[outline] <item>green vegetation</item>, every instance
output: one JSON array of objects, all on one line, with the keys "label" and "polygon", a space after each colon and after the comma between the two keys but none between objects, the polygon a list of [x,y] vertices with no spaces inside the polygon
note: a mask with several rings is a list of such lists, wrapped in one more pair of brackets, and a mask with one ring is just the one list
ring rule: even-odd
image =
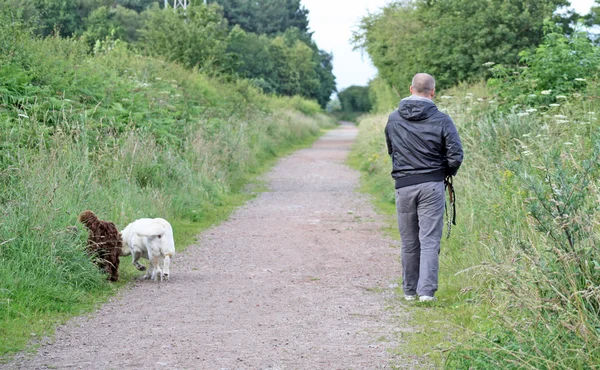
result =
[{"label": "green vegetation", "polygon": [[338,93],[338,97],[340,101],[341,107],[342,112],[367,112],[371,111],[372,106],[371,101],[369,95],[369,91],[368,87],[362,86],[351,86],[346,88]]},{"label": "green vegetation", "polygon": [[402,91],[409,85],[413,74],[424,71],[436,76],[439,88],[448,88],[460,82],[473,82],[488,75],[486,63],[491,62],[506,64],[518,63],[518,52],[537,47],[543,36],[543,23],[545,19],[552,17],[558,7],[569,4],[567,0],[503,0],[481,1],[459,0],[440,1],[420,0],[402,0],[393,2],[381,11],[363,18],[360,28],[355,34],[355,45],[366,50],[383,78],[398,91]]},{"label": "green vegetation", "polygon": [[298,97],[266,96],[248,80],[208,75],[181,65],[131,52],[120,40],[95,43],[95,52],[90,55],[87,40],[55,37],[38,38],[23,19],[3,7],[0,11],[0,207],[0,355],[22,350],[27,343],[49,333],[56,323],[96,306],[136,274],[124,261],[120,284],[109,284],[85,253],[87,232],[77,221],[78,213],[91,208],[103,219],[114,221],[120,229],[138,217],[163,217],[173,222],[178,250],[186,247],[201,228],[225,218],[233,208],[250,197],[245,188],[274,158],[318,137],[322,129],[332,125],[332,120],[324,115],[318,103]]},{"label": "green vegetation", "polygon": [[[458,126],[465,150],[465,161],[455,180],[458,206],[458,225],[453,228],[451,238],[442,241],[439,301],[430,305],[409,304],[413,319],[423,330],[409,335],[406,351],[427,356],[440,365],[453,369],[593,369],[600,363],[600,289],[600,202],[599,160],[600,151],[599,48],[587,34],[574,30],[564,33],[558,24],[546,23],[545,29],[540,25],[539,45],[514,50],[519,59],[509,63],[496,58],[497,66],[478,76],[490,78],[484,82],[457,85],[440,93],[437,98],[438,107],[451,115]],[[388,118],[383,114],[362,117],[360,134],[350,162],[364,173],[365,190],[375,194],[384,212],[394,215],[392,184],[389,174],[391,163],[386,151],[383,131]],[[393,99],[395,81],[410,80],[412,71],[396,64],[397,80],[388,79],[383,71],[370,85],[375,112],[391,112],[400,97]],[[392,4],[381,13],[407,11],[406,5]],[[398,40],[381,38],[375,47],[386,48]],[[478,67],[464,69],[477,75]],[[388,22],[401,22],[397,14]],[[434,7],[443,2],[429,2]]]},{"label": "green vegetation", "polygon": [[115,2],[106,0],[28,0],[24,1],[0,0],[0,7],[14,17],[35,26],[35,34],[41,36],[56,35],[67,37],[83,38],[92,50],[96,50],[106,41],[122,41],[138,53],[160,57],[212,75],[218,75],[231,79],[247,79],[252,85],[265,93],[290,96],[298,95],[317,101],[324,109],[335,89],[335,78],[332,72],[332,55],[318,48],[308,30],[307,10],[301,6],[299,0],[280,1],[264,0],[254,2],[242,1],[221,1],[207,5],[201,0],[193,0],[187,10],[163,8],[165,2],[153,0],[128,0]]}]

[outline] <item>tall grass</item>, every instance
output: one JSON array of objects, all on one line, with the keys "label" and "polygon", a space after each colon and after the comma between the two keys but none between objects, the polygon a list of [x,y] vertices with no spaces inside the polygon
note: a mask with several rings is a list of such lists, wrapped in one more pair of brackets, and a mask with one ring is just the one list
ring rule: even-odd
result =
[{"label": "tall grass", "polygon": [[[510,107],[498,105],[482,85],[456,87],[438,99],[438,105],[453,117],[459,129],[465,150],[465,161],[455,180],[458,206],[458,226],[454,227],[451,238],[442,242],[439,304],[413,312],[416,322],[427,327],[423,332],[412,336],[412,350],[435,355],[448,368],[469,369],[473,368],[578,369],[597,368],[600,361],[600,310],[598,306],[600,289],[600,230],[598,164],[600,131],[597,117],[600,107],[597,97],[590,98],[577,94],[562,97],[551,106]],[[354,149],[354,160],[365,173],[365,182],[371,183],[384,201],[391,205],[393,200],[392,183],[389,177],[391,166],[386,152],[383,132],[386,116],[371,116],[363,120],[358,142]]]},{"label": "tall grass", "polygon": [[[135,55],[117,42],[104,45],[93,56],[86,54],[86,47],[80,41],[56,38],[34,39],[25,27],[3,13],[0,23],[0,355],[20,350],[31,340],[48,333],[56,322],[94,306],[121,285],[110,285],[85,254],[86,231],[77,221],[78,213],[91,208],[103,219],[112,220],[120,228],[138,217],[164,217],[173,222],[178,249],[184,248],[183,239],[197,231],[200,225],[210,221],[241,192],[250,177],[261,170],[269,160],[318,136],[323,128],[332,125],[331,120],[322,114],[316,103],[296,98],[276,98],[263,95],[247,82],[213,78],[161,60]],[[132,277],[125,269],[124,282]]]}]

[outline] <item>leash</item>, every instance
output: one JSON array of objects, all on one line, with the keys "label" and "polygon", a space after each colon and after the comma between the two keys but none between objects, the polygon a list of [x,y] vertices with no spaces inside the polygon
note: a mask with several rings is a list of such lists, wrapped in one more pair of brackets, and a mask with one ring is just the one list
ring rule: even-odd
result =
[{"label": "leash", "polygon": [[445,210],[447,221],[447,233],[446,238],[448,239],[450,237],[452,225],[456,225],[456,198],[455,191],[453,185],[453,176],[447,176],[444,180],[445,189],[447,190],[448,194],[448,198],[450,203],[450,207],[452,210],[452,218],[448,217],[448,207],[445,208]]}]

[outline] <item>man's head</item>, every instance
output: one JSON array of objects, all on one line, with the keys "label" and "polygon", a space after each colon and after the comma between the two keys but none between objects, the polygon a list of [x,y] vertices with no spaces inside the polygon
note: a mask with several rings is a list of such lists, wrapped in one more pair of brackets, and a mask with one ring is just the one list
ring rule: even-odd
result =
[{"label": "man's head", "polygon": [[435,92],[435,82],[434,78],[430,75],[426,73],[417,73],[413,78],[412,83],[410,87],[411,94],[431,99],[433,99]]}]

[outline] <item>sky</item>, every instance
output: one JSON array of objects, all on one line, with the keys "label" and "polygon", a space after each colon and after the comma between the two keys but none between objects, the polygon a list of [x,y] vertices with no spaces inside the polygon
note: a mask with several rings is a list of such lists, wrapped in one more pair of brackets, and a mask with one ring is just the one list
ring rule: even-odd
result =
[{"label": "sky", "polygon": [[[352,37],[352,31],[357,29],[361,18],[370,13],[376,12],[392,0],[301,0],[302,5],[309,10],[309,28],[314,32],[313,37],[320,49],[333,53],[334,57],[333,64],[333,72],[336,77],[338,91],[353,85],[365,86],[368,82],[376,76],[377,70],[372,64],[367,54],[360,51],[354,51],[350,41]],[[572,7],[581,14],[586,14],[594,3],[594,0],[571,0]]]}]

